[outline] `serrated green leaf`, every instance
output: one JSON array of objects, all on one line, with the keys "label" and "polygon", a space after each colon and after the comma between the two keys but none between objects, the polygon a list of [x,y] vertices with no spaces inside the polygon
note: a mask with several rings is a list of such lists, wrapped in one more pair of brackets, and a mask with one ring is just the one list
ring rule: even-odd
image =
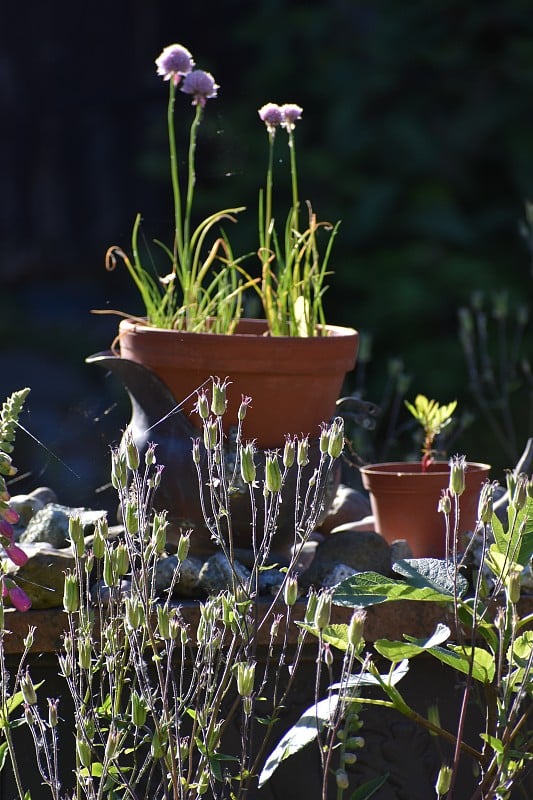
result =
[{"label": "serrated green leaf", "polygon": [[454,598],[448,593],[444,593],[427,586],[419,588],[403,581],[388,578],[374,572],[362,572],[351,576],[337,585],[333,595],[332,602],[337,605],[353,607],[366,607],[385,602],[397,600],[422,600],[436,602],[451,602]]},{"label": "serrated green leaf", "polygon": [[297,722],[285,734],[268,757],[259,777],[259,788],[264,785],[282,762],[314,740],[335,711],[340,697],[336,694],[322,700],[305,710]]},{"label": "serrated green leaf", "polygon": [[394,571],[406,578],[409,584],[418,588],[428,587],[453,597],[455,590],[460,598],[468,589],[468,582],[466,578],[455,570],[454,566],[448,563],[444,559],[426,558],[418,559],[404,559],[397,562],[393,565]]}]

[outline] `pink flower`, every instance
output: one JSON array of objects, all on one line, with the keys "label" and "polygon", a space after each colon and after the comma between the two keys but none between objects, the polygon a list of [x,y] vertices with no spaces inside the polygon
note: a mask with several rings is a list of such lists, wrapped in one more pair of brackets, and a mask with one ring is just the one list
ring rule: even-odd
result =
[{"label": "pink flower", "polygon": [[2,511],[1,515],[5,521],[11,524],[15,524],[18,523],[20,518],[18,512],[14,509],[8,507]]},{"label": "pink flower", "polygon": [[168,80],[173,79],[176,85],[180,82],[181,78],[191,72],[194,66],[194,61],[190,52],[184,46],[177,44],[172,44],[165,48],[155,62],[157,66],[157,74],[163,76],[164,80]]},{"label": "pink flower", "polygon": [[31,601],[27,594],[17,585],[13,585],[8,591],[9,598],[14,607],[20,612],[27,612],[31,607]]},{"label": "pink flower", "polygon": [[283,119],[282,109],[279,105],[272,103],[267,103],[258,110],[258,113],[262,121],[266,124],[268,132],[272,135],[275,131],[276,127],[282,123]]},{"label": "pink flower", "polygon": [[219,87],[215,82],[213,76],[209,73],[202,70],[194,70],[186,75],[181,88],[182,92],[193,95],[193,105],[199,104],[203,107],[206,103],[206,100],[217,96],[217,91]]},{"label": "pink flower", "polygon": [[5,550],[8,557],[14,564],[20,567],[24,566],[28,560],[28,556],[21,548],[14,544],[10,544],[5,546]]},{"label": "pink flower", "polygon": [[295,104],[285,104],[281,107],[281,111],[283,119],[281,124],[288,131],[294,130],[295,122],[301,118],[303,111],[301,107]]},{"label": "pink flower", "polygon": [[13,528],[11,524],[4,519],[0,519],[0,538],[4,538],[8,540],[8,541],[12,541],[13,537]]}]

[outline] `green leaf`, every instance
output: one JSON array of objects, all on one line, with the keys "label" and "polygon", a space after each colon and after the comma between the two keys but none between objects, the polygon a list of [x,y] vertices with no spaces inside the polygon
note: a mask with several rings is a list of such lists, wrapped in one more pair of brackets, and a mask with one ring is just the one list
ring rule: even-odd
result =
[{"label": "green leaf", "polygon": [[466,578],[455,570],[453,566],[442,559],[427,558],[419,559],[406,559],[396,562],[393,566],[394,571],[406,578],[409,584],[418,588],[428,587],[453,597],[456,588],[459,597],[465,594],[468,589],[468,582]]},{"label": "green leaf", "polygon": [[389,773],[386,773],[382,776],[378,776],[378,777],[366,782],[355,790],[350,796],[350,800],[369,800],[375,793],[379,789],[385,784],[389,777]]},{"label": "green leaf", "polygon": [[389,601],[400,600],[422,600],[436,602],[450,602],[454,599],[449,593],[435,590],[429,586],[418,588],[406,582],[388,578],[374,572],[363,572],[351,576],[337,585],[332,600],[336,605],[355,607],[365,607]]},{"label": "green leaf", "polygon": [[5,743],[0,744],[0,773],[4,767],[8,751],[8,747],[7,742],[3,742]]},{"label": "green leaf", "polygon": [[386,674],[374,674],[367,672],[347,676],[346,680],[342,683],[335,683],[329,686],[327,689],[337,691],[343,689],[348,689],[353,687],[372,686],[381,686],[384,684],[388,686],[394,686],[409,672],[409,665],[408,660],[404,660],[392,669]]},{"label": "green leaf", "polygon": [[473,657],[472,677],[483,684],[492,682],[495,672],[495,663],[494,656],[483,648],[477,647],[473,649],[469,647],[462,647],[458,645],[446,649],[438,647],[432,648],[428,651],[439,660],[460,672],[468,675],[470,668],[470,662]]},{"label": "green leaf", "polygon": [[297,752],[317,738],[318,733],[329,720],[336,709],[339,697],[336,693],[322,700],[305,710],[297,722],[285,734],[268,757],[259,777],[259,787],[263,786],[270,778],[279,765],[290,756]]},{"label": "green leaf", "polygon": [[445,625],[439,623],[435,631],[429,639],[414,639],[411,637],[405,637],[407,641],[393,641],[385,639],[377,640],[374,645],[376,650],[383,656],[394,662],[399,662],[405,659],[408,659],[443,643],[448,639],[451,633],[450,629]]},{"label": "green leaf", "polygon": [[[338,649],[344,652],[348,649],[348,639],[347,637],[348,625],[344,623],[337,624],[331,624],[322,629],[322,638],[325,642]],[[319,630],[315,626],[297,621],[297,625],[308,632],[317,637],[319,636]]]}]

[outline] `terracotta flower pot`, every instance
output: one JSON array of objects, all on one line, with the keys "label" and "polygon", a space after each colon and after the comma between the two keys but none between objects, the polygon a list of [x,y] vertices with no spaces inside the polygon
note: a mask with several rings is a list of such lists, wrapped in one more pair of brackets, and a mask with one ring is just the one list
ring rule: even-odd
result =
[{"label": "terracotta flower pot", "polygon": [[[224,419],[227,430],[236,424],[242,394],[252,397],[252,405],[248,410],[245,426],[246,438],[255,439],[258,447],[265,449],[283,446],[286,434],[309,434],[312,438],[318,436],[320,423],[332,418],[345,375],[355,366],[359,335],[354,329],[332,326],[327,326],[328,335],[306,338],[268,336],[265,321],[242,319],[234,335],[206,334],[157,329],[127,320],[121,322],[119,328],[120,356],[146,366],[161,379],[178,403],[182,403],[186,414],[192,413],[196,398],[196,390],[212,376],[229,379],[227,412]],[[199,427],[200,422],[196,414],[192,414],[190,422]]]},{"label": "terracotta flower pot", "polygon": [[[375,518],[376,528],[389,542],[399,539],[407,539],[415,557],[444,557],[446,548],[445,515],[437,510],[442,491],[449,486],[449,465],[445,462],[433,462],[426,473],[422,473],[420,462],[389,462],[391,463],[374,464],[361,468],[363,487],[369,491],[372,511]],[[465,490],[460,499],[459,537],[475,528],[479,496],[482,485],[489,475],[490,466],[482,463],[468,463],[465,475]]]}]

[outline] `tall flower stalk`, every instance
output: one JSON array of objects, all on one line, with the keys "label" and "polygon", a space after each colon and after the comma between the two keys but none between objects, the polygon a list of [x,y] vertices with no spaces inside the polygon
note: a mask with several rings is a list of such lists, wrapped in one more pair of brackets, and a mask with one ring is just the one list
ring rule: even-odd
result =
[{"label": "tall flower stalk", "polygon": [[[323,332],[325,321],[323,308],[324,282],[332,244],[337,232],[339,223],[334,226],[325,222],[318,221],[308,201],[308,228],[300,231],[300,205],[294,129],[303,112],[302,108],[295,104],[277,105],[269,102],[258,111],[260,118],[266,125],[269,143],[268,163],[265,189],[260,193],[259,210],[259,255],[262,267],[261,285],[258,289],[271,335],[313,336]],[[276,230],[273,209],[273,176],[275,140],[278,127],[284,128],[288,136],[292,204],[287,217],[282,245]],[[321,228],[330,233],[324,255],[321,260],[318,245],[318,233]]]}]

